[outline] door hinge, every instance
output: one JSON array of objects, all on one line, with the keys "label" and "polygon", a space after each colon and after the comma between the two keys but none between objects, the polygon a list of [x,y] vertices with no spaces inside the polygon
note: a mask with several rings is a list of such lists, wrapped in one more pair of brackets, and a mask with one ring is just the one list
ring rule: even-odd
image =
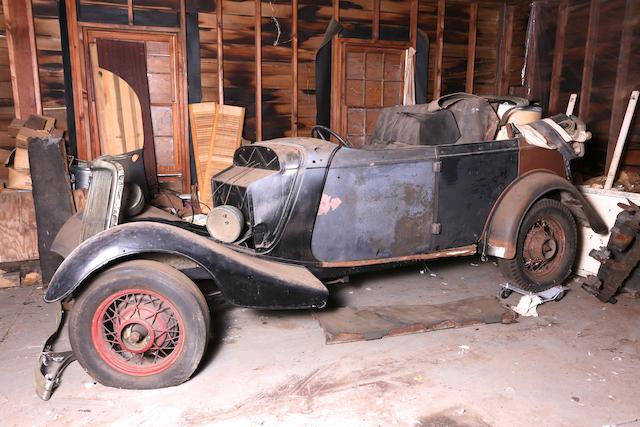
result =
[{"label": "door hinge", "polygon": [[434,235],[440,234],[441,230],[441,224],[439,223],[432,223],[431,228],[431,230],[432,234],[436,234]]},{"label": "door hinge", "polygon": [[439,173],[441,170],[441,161],[436,161],[438,162],[434,162],[433,167],[434,172]]}]

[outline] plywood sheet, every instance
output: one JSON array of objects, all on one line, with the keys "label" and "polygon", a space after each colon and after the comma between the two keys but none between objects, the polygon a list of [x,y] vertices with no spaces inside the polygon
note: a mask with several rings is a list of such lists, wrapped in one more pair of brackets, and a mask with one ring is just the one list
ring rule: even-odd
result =
[{"label": "plywood sheet", "polygon": [[4,190],[0,192],[0,227],[0,263],[33,260],[38,258],[38,252],[36,228],[35,213],[33,199],[31,191]]}]

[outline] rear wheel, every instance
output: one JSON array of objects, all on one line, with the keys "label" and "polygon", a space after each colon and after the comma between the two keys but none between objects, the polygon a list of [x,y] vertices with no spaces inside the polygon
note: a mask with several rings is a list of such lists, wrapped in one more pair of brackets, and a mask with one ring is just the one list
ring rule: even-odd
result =
[{"label": "rear wheel", "polygon": [[515,259],[498,259],[500,270],[510,282],[524,290],[532,292],[539,292],[563,283],[569,275],[576,257],[577,237],[576,224],[570,211],[558,201],[550,199],[542,199],[534,204],[525,217],[519,230]]},{"label": "rear wheel", "polygon": [[177,385],[189,379],[197,367],[204,352],[209,334],[209,309],[202,294],[193,282],[183,274],[173,268],[154,261],[138,260],[123,263],[100,274],[81,294],[74,305],[69,321],[70,342],[79,362],[90,375],[102,384],[113,387],[132,389],[149,389]]}]

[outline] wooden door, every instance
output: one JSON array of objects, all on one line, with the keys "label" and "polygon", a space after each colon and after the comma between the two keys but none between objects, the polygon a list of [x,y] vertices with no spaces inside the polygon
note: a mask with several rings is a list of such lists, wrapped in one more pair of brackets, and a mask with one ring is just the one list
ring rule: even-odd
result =
[{"label": "wooden door", "polygon": [[[188,142],[183,132],[184,126],[183,111],[185,104],[180,78],[183,74],[178,72],[178,42],[176,33],[146,33],[131,31],[109,31],[85,28],[86,72],[90,113],[92,152],[98,154],[116,154],[140,148],[150,139],[154,148],[150,155],[154,154],[158,179],[161,188],[168,188],[182,192],[189,188],[187,168],[189,167],[187,146]],[[145,153],[145,166],[150,166]]]},{"label": "wooden door", "polygon": [[409,45],[404,43],[362,41],[350,39],[339,39],[333,63],[334,90],[332,94],[332,128],[348,139],[356,147],[369,144],[374,130],[378,115],[382,108],[402,104],[404,51]]}]

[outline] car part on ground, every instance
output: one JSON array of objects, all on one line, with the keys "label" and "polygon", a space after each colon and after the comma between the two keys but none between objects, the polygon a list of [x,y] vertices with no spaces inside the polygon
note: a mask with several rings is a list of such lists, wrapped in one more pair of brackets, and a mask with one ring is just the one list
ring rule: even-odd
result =
[{"label": "car part on ground", "polygon": [[582,287],[603,302],[616,303],[615,295],[622,287],[627,279],[637,267],[640,260],[640,206],[628,200],[628,204],[621,203],[617,205],[623,209],[618,215],[611,231],[611,236],[606,248],[591,251],[590,255],[601,263],[597,276],[589,276]]}]

